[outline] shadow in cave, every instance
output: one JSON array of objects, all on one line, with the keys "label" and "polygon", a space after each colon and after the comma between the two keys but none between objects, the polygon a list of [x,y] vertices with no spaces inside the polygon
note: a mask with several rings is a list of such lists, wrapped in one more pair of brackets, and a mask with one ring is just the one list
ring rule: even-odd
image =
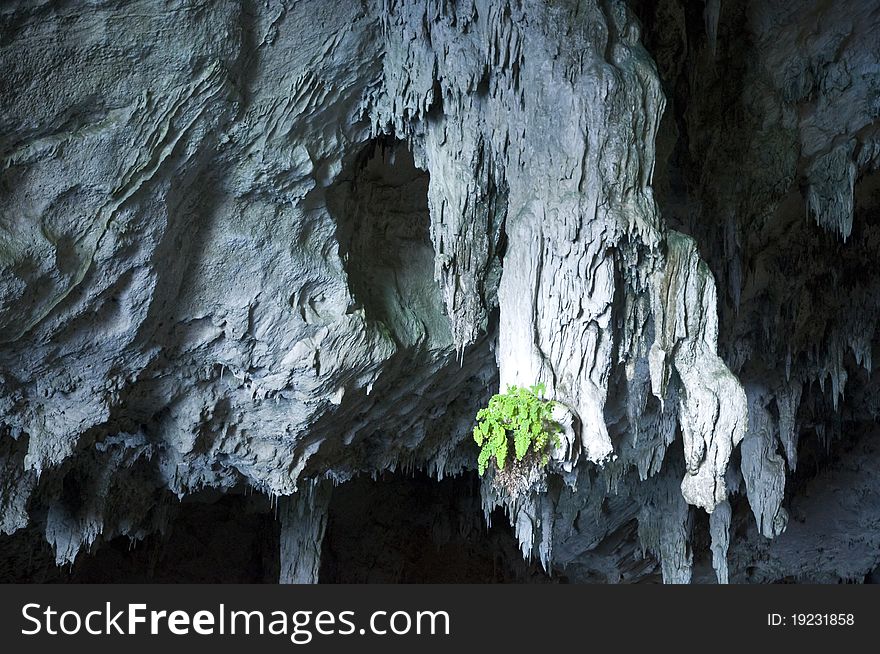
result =
[{"label": "shadow in cave", "polygon": [[434,277],[434,250],[430,235],[430,217],[428,205],[429,173],[417,167],[406,144],[390,136],[371,141],[348,163],[340,176],[327,191],[327,206],[337,223],[337,236],[355,304],[352,310],[363,310],[366,319],[382,323],[402,346],[427,345],[432,348],[451,345],[451,335],[439,286]]},{"label": "shadow in cave", "polygon": [[[351,300],[348,313],[361,316],[371,337],[388,353],[367,386],[348,384],[336,408],[323,414],[310,426],[309,435],[320,448],[321,457],[313,457],[302,472],[304,478],[322,478],[330,469],[345,479],[362,471],[387,469],[392,462],[424,468],[434,465],[456,470],[465,455],[458,446],[471,430],[473,417],[499,386],[494,350],[495,323],[489,322],[483,335],[461,352],[453,348],[451,328],[440,285],[435,277],[435,253],[430,233],[429,172],[418,167],[406,143],[391,136],[383,136],[367,142],[345,159],[341,172],[325,190],[326,209],[334,221],[339,254],[345,269]],[[306,317],[309,307],[299,307]]]},{"label": "shadow in cave", "polygon": [[326,583],[560,583],[566,580],[557,574],[548,575],[537,561],[524,562],[512,528],[502,511],[493,512],[490,528],[486,526],[482,513],[478,476],[471,472],[437,481],[420,472],[411,476],[387,473],[375,480],[359,477],[334,489],[330,506],[328,524],[323,543],[319,583]]},{"label": "shadow in cave", "polygon": [[174,498],[169,508],[172,515],[163,533],[153,533],[138,542],[125,536],[99,543],[90,551],[81,551],[74,564],[56,567],[54,554],[43,533],[33,526],[0,538],[0,583],[277,583],[279,572],[278,545],[279,529],[268,497],[257,494],[222,494],[218,492],[202,492],[179,503]]},{"label": "shadow in cave", "polygon": [[[438,481],[420,472],[412,476],[386,474],[375,481],[363,476],[334,489],[323,544],[320,583],[564,583],[566,578],[555,573],[549,576],[537,562],[524,562],[509,522],[501,511],[494,512],[490,528],[483,519],[477,476],[472,472]],[[174,504],[165,532],[151,534],[138,542],[122,536],[96,545],[90,552],[82,551],[73,565],[56,567],[53,552],[41,531],[34,526],[0,538],[0,583],[277,583],[279,572],[279,526],[268,498],[258,494],[223,494],[211,492]]]}]

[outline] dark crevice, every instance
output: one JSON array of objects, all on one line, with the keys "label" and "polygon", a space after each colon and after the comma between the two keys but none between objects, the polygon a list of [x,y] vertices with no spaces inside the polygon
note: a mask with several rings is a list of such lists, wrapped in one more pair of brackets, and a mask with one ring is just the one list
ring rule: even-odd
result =
[{"label": "dark crevice", "polygon": [[402,141],[387,136],[370,141],[354,159],[327,193],[327,206],[337,223],[337,237],[348,277],[350,290],[356,303],[352,310],[363,310],[366,319],[383,325],[401,346],[444,346],[451,342],[448,320],[445,315],[439,286],[434,277],[434,251],[430,236],[430,218],[427,198],[430,175],[415,165],[412,153]]},{"label": "dark crevice", "polygon": [[41,530],[34,525],[9,536],[0,536],[0,583],[276,583],[278,579],[278,526],[268,497],[256,494],[223,494],[212,490],[169,505],[170,516],[164,528],[137,541],[126,536],[96,542],[89,551],[81,552],[73,565],[56,567],[54,554]]},{"label": "dark crevice", "polygon": [[514,582],[551,583],[564,581],[564,577],[547,575],[537,562],[523,562],[515,536],[504,514],[497,510],[493,515],[490,528],[484,522],[479,492],[479,481],[474,472],[437,481],[422,473],[408,474],[384,474],[376,480],[361,477],[335,488],[331,502],[327,531],[324,538],[319,582],[324,583],[476,583]]}]

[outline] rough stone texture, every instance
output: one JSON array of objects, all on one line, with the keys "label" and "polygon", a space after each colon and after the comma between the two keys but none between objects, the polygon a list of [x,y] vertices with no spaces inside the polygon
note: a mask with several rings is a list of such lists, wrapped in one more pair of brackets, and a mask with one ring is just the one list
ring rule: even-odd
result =
[{"label": "rough stone texture", "polygon": [[280,583],[295,584],[317,583],[321,559],[321,548],[327,524],[327,516],[333,487],[326,481],[322,481],[303,489],[289,497],[283,498],[280,509]]},{"label": "rough stone texture", "polygon": [[[831,525],[785,533],[790,495],[812,482],[794,475],[805,451],[817,464],[825,447],[862,435],[880,411],[872,365],[880,292],[871,272],[880,250],[877,215],[880,159],[880,7],[868,1],[839,13],[829,3],[768,1],[462,0],[56,3],[31,1],[0,8],[0,529],[43,531],[59,564],[118,534],[141,540],[167,521],[156,498],[246,488],[281,498],[282,580],[315,580],[328,501],[313,489],[388,470],[422,469],[438,479],[476,464],[469,434],[475,412],[500,385],[543,383],[564,409],[565,436],[542,487],[513,499],[484,479],[481,502],[487,519],[498,506],[508,514],[523,552],[577,581],[708,580],[840,579],[862,579],[880,563],[867,508],[853,498],[836,552],[853,539],[866,545],[843,564],[806,554]],[[851,491],[873,480],[845,476]],[[758,559],[778,562],[755,574]]]}]

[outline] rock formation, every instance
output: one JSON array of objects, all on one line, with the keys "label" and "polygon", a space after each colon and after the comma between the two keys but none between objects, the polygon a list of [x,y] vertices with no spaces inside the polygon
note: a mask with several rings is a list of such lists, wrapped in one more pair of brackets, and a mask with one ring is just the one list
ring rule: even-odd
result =
[{"label": "rock formation", "polygon": [[421,471],[438,480],[474,470],[477,451],[469,435],[476,412],[500,386],[541,384],[564,408],[565,438],[552,457],[545,483],[525,497],[509,497],[485,476],[480,489],[484,517],[507,515],[524,556],[573,581],[780,581],[870,581],[880,561],[874,423],[880,404],[872,360],[880,308],[880,50],[880,3],[764,0],[353,0],[84,3],[25,0],[0,6],[0,528],[8,540],[27,531],[47,540],[60,566],[122,535],[138,542],[166,530],[182,498],[259,492],[278,504],[281,581],[317,581],[333,487],[392,471]]}]

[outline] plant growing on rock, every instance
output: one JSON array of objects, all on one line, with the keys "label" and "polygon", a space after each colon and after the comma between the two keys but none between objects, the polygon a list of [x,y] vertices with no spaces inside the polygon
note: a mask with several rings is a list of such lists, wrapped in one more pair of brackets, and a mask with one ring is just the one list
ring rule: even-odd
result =
[{"label": "plant growing on rock", "polygon": [[508,386],[507,392],[493,396],[486,407],[477,412],[477,423],[473,432],[474,439],[481,448],[478,459],[478,473],[483,476],[492,458],[498,471],[503,471],[508,460],[512,441],[515,462],[521,462],[528,457],[545,466],[549,459],[549,445],[558,446],[560,426],[551,416],[556,402],[542,398],[546,387],[540,384],[529,387]]}]

